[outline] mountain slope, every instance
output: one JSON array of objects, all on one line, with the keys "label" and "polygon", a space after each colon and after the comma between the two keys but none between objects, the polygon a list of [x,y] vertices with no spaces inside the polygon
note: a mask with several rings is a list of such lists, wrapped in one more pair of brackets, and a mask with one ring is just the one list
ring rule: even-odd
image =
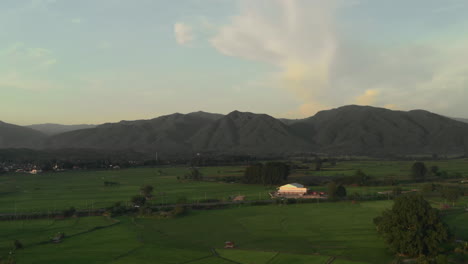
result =
[{"label": "mountain slope", "polygon": [[186,141],[202,127],[216,120],[215,116],[210,114],[193,113],[185,115],[179,114],[175,114],[164,116],[149,120],[127,121],[122,121],[118,123],[110,123],[101,125],[94,128],[75,131],[65,133],[51,137],[48,141],[48,146],[55,148],[83,148],[120,150],[127,149],[143,152],[160,152],[168,154],[172,154],[185,153],[191,150],[190,146]]},{"label": "mountain slope", "polygon": [[37,148],[41,146],[42,142],[46,136],[42,133],[32,129],[24,127],[6,123],[0,121],[0,148]]},{"label": "mountain slope", "polygon": [[89,125],[85,124],[81,125],[70,125],[52,124],[49,123],[45,124],[39,124],[31,125],[27,126],[27,127],[43,133],[46,135],[54,135],[67,132],[83,129],[93,128],[97,126],[95,125]]},{"label": "mountain slope", "polygon": [[468,123],[468,119],[464,118],[453,118],[453,119],[461,122]]},{"label": "mountain slope", "polygon": [[227,152],[249,154],[247,153],[258,154],[278,154],[286,152],[291,152],[300,151],[312,148],[312,145],[298,137],[293,133],[287,125],[272,117],[264,114],[257,114],[234,111],[199,131],[190,141],[195,151]]},{"label": "mountain slope", "polygon": [[421,110],[415,110],[407,112],[364,106],[356,106],[352,105],[319,112],[314,116],[291,125],[292,129],[307,137],[319,146],[320,151],[325,152],[353,154],[418,154],[439,153],[464,154],[468,144],[468,125],[436,114]]}]

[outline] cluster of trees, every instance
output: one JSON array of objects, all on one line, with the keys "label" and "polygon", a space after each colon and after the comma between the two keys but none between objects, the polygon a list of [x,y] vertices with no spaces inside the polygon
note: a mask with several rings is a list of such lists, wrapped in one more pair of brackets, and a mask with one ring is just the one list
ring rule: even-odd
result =
[{"label": "cluster of trees", "polygon": [[418,182],[423,182],[429,177],[441,178],[445,179],[452,178],[462,178],[462,174],[460,173],[454,172],[456,173],[450,173],[446,171],[440,170],[440,168],[439,167],[434,165],[429,168],[426,167],[425,163],[421,162],[415,162],[412,166],[411,171],[411,175],[412,179]]},{"label": "cluster of trees", "polygon": [[347,192],[345,187],[344,186],[340,184],[338,185],[334,182],[329,182],[327,186],[328,193],[328,197],[330,200],[334,200],[343,198],[347,196]]},{"label": "cluster of trees", "polygon": [[290,172],[290,167],[287,163],[281,162],[269,162],[265,164],[260,163],[247,167],[244,174],[243,181],[245,183],[252,184],[256,184],[273,185],[280,184],[287,180]]},{"label": "cluster of trees", "polygon": [[427,183],[423,185],[421,189],[421,193],[426,197],[431,196],[437,196],[441,197],[445,199],[453,204],[460,198],[458,197],[465,195],[468,191],[466,187],[465,188],[461,186],[445,184],[444,185],[440,184]]},{"label": "cluster of trees", "polygon": [[131,203],[135,206],[139,207],[143,206],[146,202],[148,200],[152,198],[153,196],[152,194],[154,189],[153,186],[149,185],[144,185],[140,187],[140,194],[136,195],[134,195],[131,199]]},{"label": "cluster of trees", "polygon": [[367,186],[373,184],[373,178],[360,169],[358,169],[353,176],[349,176],[337,177],[336,181],[342,184],[350,185],[353,184],[363,186]]},{"label": "cluster of trees", "polygon": [[184,179],[192,180],[197,181],[202,181],[203,179],[203,175],[198,168],[192,167],[191,166],[188,173],[184,175]]},{"label": "cluster of trees", "polygon": [[388,209],[380,216],[374,219],[377,230],[382,236],[392,251],[406,256],[413,257],[439,259],[444,258],[437,255],[440,253],[440,245],[449,239],[449,231],[446,225],[442,221],[440,216],[437,210],[431,207],[429,203],[420,195],[406,195],[396,198],[392,209]]},{"label": "cluster of trees", "polygon": [[104,186],[119,186],[120,184],[119,182],[105,181],[104,182]]}]

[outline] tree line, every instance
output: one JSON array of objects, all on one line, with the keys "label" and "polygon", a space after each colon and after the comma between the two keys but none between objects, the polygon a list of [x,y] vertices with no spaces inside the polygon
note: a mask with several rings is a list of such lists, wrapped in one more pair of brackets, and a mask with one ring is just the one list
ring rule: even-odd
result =
[{"label": "tree line", "polygon": [[256,184],[273,185],[280,184],[286,181],[290,173],[290,168],[289,164],[282,162],[269,162],[264,164],[260,163],[255,164],[250,166],[246,168],[243,178],[243,182],[249,184]]}]

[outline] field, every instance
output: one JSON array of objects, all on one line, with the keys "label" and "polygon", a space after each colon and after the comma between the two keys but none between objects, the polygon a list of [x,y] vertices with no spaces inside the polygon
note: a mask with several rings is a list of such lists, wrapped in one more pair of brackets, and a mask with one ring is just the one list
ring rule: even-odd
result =
[{"label": "field", "polygon": [[[169,219],[137,218],[123,217],[116,223],[103,217],[93,217],[64,220],[39,220],[8,222],[0,222],[0,234],[3,239],[0,249],[4,252],[8,249],[13,239],[19,239],[26,247],[15,254],[20,263],[96,263],[181,263],[206,257],[216,263],[223,263],[221,257],[241,263],[324,263],[332,256],[337,257],[337,263],[384,263],[393,257],[386,252],[383,242],[376,235],[371,219],[391,203],[387,201],[356,204],[346,203],[308,204],[281,206],[253,206],[210,211],[195,211],[184,217]],[[69,236],[60,244],[42,243],[59,231],[64,232]],[[226,240],[235,242],[237,249],[222,249]],[[96,226],[103,227],[86,232]],[[213,255],[212,248],[216,251],[218,256]]]},{"label": "field", "polygon": [[[233,183],[224,183],[215,180],[225,176],[241,176],[245,168],[238,165],[238,167],[210,167],[201,169],[204,176],[213,180],[212,182],[197,182],[180,180],[189,170],[185,167],[161,168],[147,168],[116,170],[90,171],[76,171],[57,173],[48,173],[36,175],[12,173],[0,176],[0,213],[6,213],[63,210],[72,206],[79,209],[98,208],[106,207],[118,201],[128,202],[131,196],[138,194],[140,186],[144,184],[152,184],[155,188],[153,203],[173,203],[183,196],[191,202],[196,202],[207,198],[216,199],[226,199],[234,195],[245,195],[249,200],[265,199],[269,197],[268,192],[274,189],[274,187]],[[324,176],[353,175],[357,169],[361,169],[371,176],[378,178],[392,177],[402,180],[408,179],[412,162],[408,161],[350,161],[348,162],[339,162],[335,167],[325,163],[322,171],[306,170],[297,170],[290,176],[292,180],[297,179],[305,175],[320,175]],[[427,162],[427,166],[437,165],[441,169],[452,173],[459,172],[463,177],[468,177],[468,159],[453,160],[432,162]],[[347,190],[349,194],[357,193],[365,195],[374,194],[379,191],[390,190],[391,187],[382,186],[372,187],[356,187],[348,186]],[[104,186],[104,181],[119,182],[119,186]],[[403,189],[410,189],[418,186],[409,185],[402,185]],[[316,186],[314,190],[325,190],[325,186]],[[312,169],[313,164],[309,164]]]},{"label": "field", "polygon": [[[26,248],[16,251],[15,256],[19,263],[160,263],[164,264],[193,263],[234,263],[249,264],[324,263],[332,257],[336,257],[334,264],[390,263],[392,255],[387,251],[383,242],[377,235],[371,220],[380,212],[391,205],[392,201],[374,201],[354,204],[348,202],[313,204],[251,206],[209,211],[192,211],[187,216],[171,219],[140,218],[120,217],[115,220],[102,217],[90,217],[62,220],[39,220],[0,222],[0,252],[8,252],[14,239],[19,239]],[[461,238],[468,239],[468,228],[465,224],[468,220],[467,213],[456,212],[447,216],[448,223],[461,234]],[[67,236],[61,244],[42,243],[58,232],[64,232]],[[223,249],[224,241],[233,241],[236,245],[236,249]]]},{"label": "field", "polygon": [[[319,263],[352,264],[389,263],[393,258],[376,232],[372,219],[391,206],[392,201],[369,201],[355,204],[348,202],[257,206],[239,205],[224,209],[197,211],[190,211],[188,215],[176,218],[140,217],[125,216],[116,218],[96,217],[73,218],[62,220],[49,219],[8,221],[0,222],[0,256],[7,256],[12,249],[13,240],[19,239],[25,247],[12,253],[19,263],[104,263],[221,264],[225,263],[256,264]],[[0,213],[46,211],[60,210],[73,206],[80,209],[106,207],[117,201],[129,201],[130,197],[138,193],[140,185],[149,184],[155,186],[155,197],[153,203],[172,203],[182,196],[194,202],[208,198],[226,199],[230,196],[241,194],[252,200],[268,198],[268,194],[274,187],[221,182],[216,180],[226,176],[241,177],[244,167],[202,167],[202,174],[212,180],[199,182],[181,180],[188,170],[184,167],[162,168],[147,168],[94,171],[76,171],[35,175],[14,173],[0,176]],[[333,177],[339,175],[352,175],[358,168],[375,177],[393,177],[403,180],[408,179],[412,162],[363,161],[357,162],[341,162],[336,167],[325,166],[323,171],[304,170],[296,171],[291,177],[301,177],[305,175],[324,175]],[[468,215],[461,210],[445,212],[444,218],[458,239],[468,240]],[[427,163],[428,166],[437,165],[442,169],[468,176],[468,163],[465,159]],[[366,187],[347,186],[348,193],[373,194],[382,190],[389,190],[392,186]],[[63,232],[67,235],[62,243],[54,244],[48,241],[59,232]],[[223,249],[224,241],[234,241],[236,249]],[[104,186],[104,181],[120,182],[119,186]],[[468,200],[465,196],[457,202],[459,206],[466,206]],[[431,202],[437,207],[443,202],[440,198],[432,198]],[[409,184],[401,186],[405,189],[410,189],[418,186]],[[315,186],[315,190],[323,190],[324,186]]]}]

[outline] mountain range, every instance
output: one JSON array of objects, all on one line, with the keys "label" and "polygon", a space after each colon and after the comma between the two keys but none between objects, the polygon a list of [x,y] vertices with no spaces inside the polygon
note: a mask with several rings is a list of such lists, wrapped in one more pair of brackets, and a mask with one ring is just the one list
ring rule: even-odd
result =
[{"label": "mountain range", "polygon": [[63,132],[51,131],[39,126],[23,127],[0,122],[0,148],[24,148],[53,150],[64,149],[89,149],[111,151],[130,151],[144,153],[158,153],[162,155],[192,155],[196,153],[270,155],[278,155],[300,153],[322,153],[356,155],[373,155],[450,154],[465,154],[468,150],[468,124],[423,110],[397,111],[367,106],[350,105],[320,112],[309,118],[293,120],[274,118],[268,115],[234,111],[226,115],[198,112],[186,114],[175,114],[163,116],[149,120],[124,121],[93,126],[61,128]]}]

